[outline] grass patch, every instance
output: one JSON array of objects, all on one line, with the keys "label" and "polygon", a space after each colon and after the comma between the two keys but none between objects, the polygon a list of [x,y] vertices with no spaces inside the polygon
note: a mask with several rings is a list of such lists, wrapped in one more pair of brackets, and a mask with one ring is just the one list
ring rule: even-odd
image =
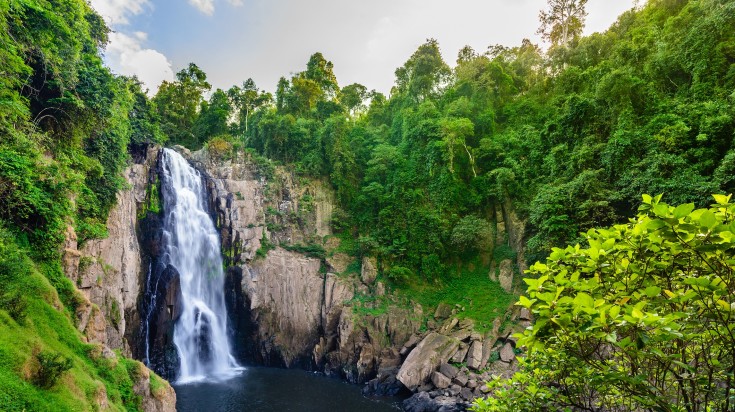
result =
[{"label": "grass patch", "polygon": [[399,292],[417,301],[429,312],[442,303],[452,306],[457,304],[464,309],[458,312],[457,317],[475,320],[475,329],[482,332],[490,329],[494,319],[505,314],[508,308],[516,299],[515,295],[505,292],[498,283],[489,280],[488,275],[489,267],[481,264],[478,258],[465,264],[460,268],[456,268],[455,276],[449,276],[447,280],[440,284],[414,283],[398,287]]},{"label": "grass patch", "polygon": [[[69,308],[63,306],[75,290],[69,281],[63,277],[57,262],[37,264],[30,259],[26,251],[18,247],[13,237],[5,230],[0,227],[0,293],[11,296],[22,292],[25,303],[23,310],[25,320],[21,322],[16,321],[5,305],[0,305],[0,411],[89,411],[98,409],[97,400],[106,393],[111,411],[139,410],[140,402],[132,392],[133,382],[123,363],[134,361],[117,356],[112,359],[104,359],[99,346],[83,343],[81,335],[73,324]],[[53,284],[58,284],[62,291],[58,294]]]}]

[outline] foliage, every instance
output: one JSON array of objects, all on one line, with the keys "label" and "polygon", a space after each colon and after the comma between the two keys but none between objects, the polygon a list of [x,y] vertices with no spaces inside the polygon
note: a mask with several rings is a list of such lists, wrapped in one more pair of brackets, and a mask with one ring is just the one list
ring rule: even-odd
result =
[{"label": "foliage", "polygon": [[47,389],[53,387],[64,372],[65,372],[72,368],[73,364],[71,359],[65,357],[58,353],[45,352],[41,352],[36,355],[39,365],[39,366],[34,379],[34,383],[41,388]]},{"label": "foliage", "polygon": [[497,379],[490,384],[495,392],[491,398],[477,403],[475,410],[535,410],[573,408],[578,409],[695,411],[718,410],[727,411],[733,408],[734,322],[735,262],[731,259],[735,245],[735,204],[730,203],[731,196],[715,195],[716,204],[699,210],[691,203],[673,207],[660,201],[661,197],[646,196],[637,216],[627,224],[588,231],[585,236],[588,247],[574,246],[555,248],[545,263],[535,263],[529,272],[527,296],[521,297],[519,303],[534,314],[536,323],[523,334],[519,344],[527,347],[528,352],[520,373],[509,380]]}]

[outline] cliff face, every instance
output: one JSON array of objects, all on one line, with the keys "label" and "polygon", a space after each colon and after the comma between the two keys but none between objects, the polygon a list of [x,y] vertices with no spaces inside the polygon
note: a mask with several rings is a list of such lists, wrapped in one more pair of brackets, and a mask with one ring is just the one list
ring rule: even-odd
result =
[{"label": "cliff face", "polygon": [[[91,240],[79,247],[73,227],[68,228],[63,260],[65,274],[76,284],[84,299],[78,306],[75,319],[77,328],[84,334],[88,342],[101,344],[105,353],[112,353],[110,349],[119,349],[127,358],[132,356],[131,348],[135,346],[140,323],[138,303],[142,293],[142,254],[137,235],[138,213],[147,196],[151,180],[155,173],[159,148],[150,146],[138,160],[125,170],[124,174],[129,188],[119,192],[116,204],[111,211],[107,220],[108,238]],[[175,411],[176,397],[173,388],[166,382],[152,375],[150,370],[140,363],[133,392],[141,397],[143,409],[147,411]],[[155,388],[150,387],[152,381],[159,381]]]},{"label": "cliff face", "polygon": [[339,241],[332,235],[331,220],[335,205],[334,194],[324,181],[301,181],[284,170],[276,169],[265,175],[248,156],[233,160],[216,159],[204,150],[192,153],[179,149],[207,175],[212,208],[221,231],[222,245],[228,264],[228,285],[239,286],[227,296],[237,342],[235,346],[241,348],[245,357],[262,364],[322,370],[353,382],[364,382],[376,376],[380,368],[396,368],[401,360],[398,350],[421,325],[421,314],[413,309],[399,308],[378,315],[365,317],[354,313],[351,308],[351,301],[385,287],[375,283],[375,262],[366,258],[362,277],[345,275],[348,265],[361,266],[353,258],[339,251]]},{"label": "cliff face", "polygon": [[[529,322],[517,313],[512,313],[509,319],[521,322],[513,328],[497,319],[492,330],[482,334],[475,333],[471,322],[458,320],[457,309],[443,304],[432,314],[425,315],[420,305],[398,303],[386,295],[385,285],[376,280],[377,265],[374,259],[366,257],[359,261],[341,251],[340,242],[331,229],[332,216],[337,208],[333,193],[327,183],[297,178],[284,169],[259,165],[249,156],[241,153],[234,159],[221,159],[203,150],[193,153],[177,148],[206,175],[212,211],[221,233],[223,252],[226,257],[228,301],[232,327],[241,356],[261,364],[316,369],[355,383],[369,382],[365,392],[382,395],[396,393],[404,388],[419,392],[406,407],[412,410],[432,410],[452,403],[461,409],[475,397],[484,395],[482,381],[489,379],[491,373],[510,374],[515,368],[515,344],[510,335]],[[515,256],[498,262],[490,274],[509,292],[517,285],[516,274],[524,269],[522,246],[525,225],[515,214],[510,204],[497,205],[494,218],[496,225],[494,247],[506,247],[516,252]],[[388,309],[378,310],[364,302],[386,298]],[[449,362],[467,365],[455,372]],[[425,319],[429,328],[421,328]]]},{"label": "cliff face", "polygon": [[129,189],[118,192],[117,203],[110,212],[107,223],[108,238],[91,240],[78,248],[76,236],[70,226],[64,256],[65,273],[89,301],[98,308],[93,311],[98,313],[106,320],[104,329],[98,325],[94,339],[114,349],[121,349],[129,356],[131,352],[128,338],[139,323],[136,306],[141,292],[141,251],[136,233],[138,207],[145,201],[151,171],[156,163],[158,148],[150,147],[147,151],[145,158],[127,168],[124,173]]}]

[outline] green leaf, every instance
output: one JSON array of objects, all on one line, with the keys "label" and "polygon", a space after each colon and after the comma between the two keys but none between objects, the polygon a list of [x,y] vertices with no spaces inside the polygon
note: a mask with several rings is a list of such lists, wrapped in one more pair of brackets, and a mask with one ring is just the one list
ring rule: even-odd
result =
[{"label": "green leaf", "polygon": [[662,289],[660,287],[654,286],[650,286],[645,289],[645,294],[650,298],[652,298],[659,295],[660,294]]},{"label": "green leaf", "polygon": [[717,219],[714,213],[709,210],[705,210],[698,219],[698,223],[708,229],[712,229],[718,224]]},{"label": "green leaf", "polygon": [[593,308],[594,306],[594,300],[589,294],[582,292],[580,292],[574,299],[574,305],[579,307],[582,308]]},{"label": "green leaf", "polygon": [[675,208],[673,213],[675,218],[680,219],[690,214],[695,208],[695,207],[694,203],[687,203],[689,204],[684,204],[680,205]]},{"label": "green leaf", "polygon": [[732,194],[728,195],[713,194],[712,196],[713,196],[717,204],[721,205],[725,205],[729,203],[732,196]]}]

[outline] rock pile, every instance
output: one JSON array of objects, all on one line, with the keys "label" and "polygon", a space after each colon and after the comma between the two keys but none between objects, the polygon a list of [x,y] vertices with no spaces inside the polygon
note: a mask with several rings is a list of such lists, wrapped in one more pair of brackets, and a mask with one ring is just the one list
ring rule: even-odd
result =
[{"label": "rock pile", "polygon": [[[394,392],[401,384],[415,393],[402,404],[407,412],[462,411],[467,409],[475,398],[486,396],[488,390],[484,384],[496,375],[511,376],[517,368],[515,341],[510,331],[499,332],[501,324],[499,319],[495,321],[492,329],[484,334],[475,332],[471,321],[450,317],[437,330],[411,336],[399,353],[406,358],[394,375],[388,371],[367,383],[362,393],[380,395]],[[444,309],[440,307],[436,314],[441,317]],[[519,319],[522,323],[531,319]],[[529,316],[521,314],[521,318]]]}]

